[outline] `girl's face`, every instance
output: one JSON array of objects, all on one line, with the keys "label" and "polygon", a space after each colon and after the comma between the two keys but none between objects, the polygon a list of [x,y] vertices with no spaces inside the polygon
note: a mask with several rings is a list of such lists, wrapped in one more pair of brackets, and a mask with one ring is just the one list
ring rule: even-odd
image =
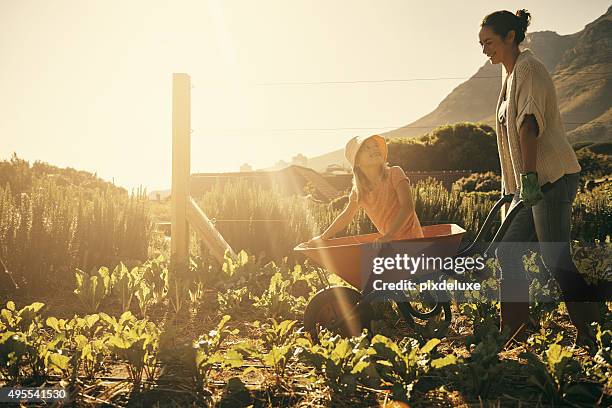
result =
[{"label": "girl's face", "polygon": [[505,39],[495,33],[491,27],[487,26],[482,26],[479,32],[479,42],[482,48],[482,52],[489,57],[492,64],[497,64],[502,63],[507,60],[507,56],[511,56],[513,48],[517,46],[514,43],[514,31],[510,31],[507,35]]},{"label": "girl's face", "polygon": [[372,139],[367,139],[362,145],[359,150],[357,154],[356,161],[357,165],[362,166],[368,166],[380,164],[383,164],[383,157],[381,153],[377,143]]}]

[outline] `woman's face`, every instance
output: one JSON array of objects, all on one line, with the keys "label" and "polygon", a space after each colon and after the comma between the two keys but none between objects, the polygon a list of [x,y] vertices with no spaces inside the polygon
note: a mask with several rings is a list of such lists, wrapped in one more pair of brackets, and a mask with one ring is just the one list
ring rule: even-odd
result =
[{"label": "woman's face", "polygon": [[362,145],[359,150],[356,159],[356,163],[361,166],[366,166],[379,164],[383,164],[383,157],[381,153],[377,143],[372,139],[367,139]]},{"label": "woman's face", "polygon": [[492,64],[496,64],[503,63],[511,53],[515,46],[514,41],[514,31],[509,32],[505,39],[495,33],[491,27],[487,26],[482,26],[479,32],[479,42],[482,48],[483,53],[489,58]]}]

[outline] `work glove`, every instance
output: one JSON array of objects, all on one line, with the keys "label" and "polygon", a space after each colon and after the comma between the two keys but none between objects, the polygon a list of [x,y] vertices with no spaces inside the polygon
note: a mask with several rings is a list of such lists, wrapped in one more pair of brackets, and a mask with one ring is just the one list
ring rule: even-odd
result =
[{"label": "work glove", "polygon": [[542,191],[538,182],[538,177],[536,172],[528,172],[528,173],[520,175],[521,186],[520,187],[520,196],[525,206],[530,207],[537,204],[543,197]]}]

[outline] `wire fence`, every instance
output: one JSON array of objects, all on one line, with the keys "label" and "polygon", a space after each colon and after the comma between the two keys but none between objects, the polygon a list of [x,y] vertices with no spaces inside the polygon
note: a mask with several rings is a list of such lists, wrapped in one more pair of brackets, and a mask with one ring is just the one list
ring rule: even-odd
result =
[{"label": "wire fence", "polygon": [[[387,78],[367,80],[341,80],[319,81],[295,81],[265,82],[251,83],[235,81],[231,82],[204,82],[202,86],[206,88],[213,87],[222,87],[230,85],[240,85],[246,87],[290,86],[330,85],[355,84],[399,83],[408,82],[431,81],[456,80],[475,79],[501,79],[503,75],[464,76],[434,77],[393,78]],[[567,76],[580,75],[606,77],[612,74],[612,71],[596,72],[590,72],[574,71],[572,72],[565,72],[551,73],[550,75],[554,77],[561,76]],[[196,85],[192,85],[192,88],[196,88]]]}]

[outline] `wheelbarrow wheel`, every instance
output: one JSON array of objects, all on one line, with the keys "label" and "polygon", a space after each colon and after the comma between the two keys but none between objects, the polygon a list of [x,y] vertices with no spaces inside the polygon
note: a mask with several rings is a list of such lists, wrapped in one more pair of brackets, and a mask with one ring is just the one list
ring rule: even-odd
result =
[{"label": "wheelbarrow wheel", "polygon": [[441,313],[444,313],[442,319],[449,323],[452,319],[452,314],[450,302],[439,302],[432,308],[427,311],[423,312],[421,309],[422,305],[414,305],[409,302],[405,302],[408,308],[411,315],[419,319],[424,320],[432,318],[437,316]]},{"label": "wheelbarrow wheel", "polygon": [[361,293],[354,289],[342,286],[334,286],[320,291],[311,299],[306,308],[304,315],[304,330],[309,333],[314,341],[318,341],[318,334],[324,328],[341,335],[345,337],[352,337],[361,335],[363,329],[370,327],[370,317],[368,312],[360,308],[356,308],[361,299]]},{"label": "wheelbarrow wheel", "polygon": [[[408,298],[403,302],[396,302],[399,310],[404,319],[409,326],[415,329],[423,329],[427,326],[427,322],[431,319],[445,324],[435,329],[435,336],[438,337],[445,334],[447,329],[451,322],[452,318],[452,312],[450,302],[439,298],[428,291],[421,292],[420,302]],[[417,322],[414,318],[419,319],[422,323]]]},{"label": "wheelbarrow wheel", "polygon": [[410,309],[411,316],[424,320],[437,316],[443,312],[444,314],[444,320],[451,321],[452,315],[449,302],[445,302],[438,298],[429,291],[423,291],[418,302],[411,301],[407,303]]}]

